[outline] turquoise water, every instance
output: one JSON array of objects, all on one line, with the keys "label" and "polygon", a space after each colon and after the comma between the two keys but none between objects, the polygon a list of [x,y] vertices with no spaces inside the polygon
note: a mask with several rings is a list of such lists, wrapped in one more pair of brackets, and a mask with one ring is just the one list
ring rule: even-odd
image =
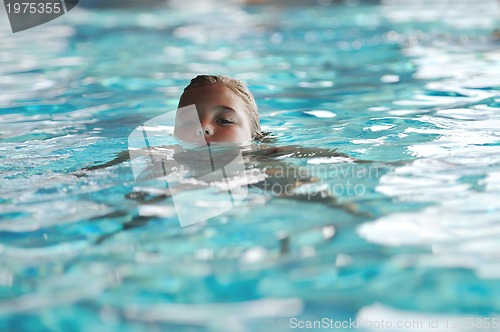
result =
[{"label": "turquoise water", "polygon": [[[208,1],[186,8],[174,1],[168,9],[96,10],[80,6],[56,21],[15,35],[10,32],[4,12],[0,18],[0,331],[132,331],[153,330],[184,331],[289,331],[293,316],[302,321],[330,318],[339,321],[360,318],[375,321],[439,321],[439,325],[466,317],[490,318],[500,311],[500,266],[498,244],[500,213],[500,42],[491,34],[498,25],[498,7],[496,1],[404,5],[388,1],[381,5],[359,4],[320,6],[228,6],[215,9]],[[255,194],[244,207],[188,227],[180,227],[171,201],[165,201],[165,211],[139,216],[140,201],[130,199],[135,183],[129,162],[82,173],[81,168],[110,161],[127,148],[128,135],[139,125],[176,107],[182,88],[199,73],[227,74],[244,80],[257,97],[263,129],[277,136],[276,145],[299,144],[308,147],[334,148],[353,157],[375,161],[367,167],[322,157],[284,160],[307,168],[333,190],[340,203],[355,205],[362,215],[314,202],[279,199]],[[198,196],[197,205],[210,197]]]}]

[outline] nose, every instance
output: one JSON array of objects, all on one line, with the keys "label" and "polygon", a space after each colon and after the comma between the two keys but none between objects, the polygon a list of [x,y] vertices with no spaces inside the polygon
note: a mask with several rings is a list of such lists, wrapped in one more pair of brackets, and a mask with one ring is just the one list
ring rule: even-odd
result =
[{"label": "nose", "polygon": [[205,123],[202,123],[201,128],[199,128],[197,133],[199,137],[200,136],[203,135],[208,136],[212,136],[213,134],[213,128],[209,125]]}]

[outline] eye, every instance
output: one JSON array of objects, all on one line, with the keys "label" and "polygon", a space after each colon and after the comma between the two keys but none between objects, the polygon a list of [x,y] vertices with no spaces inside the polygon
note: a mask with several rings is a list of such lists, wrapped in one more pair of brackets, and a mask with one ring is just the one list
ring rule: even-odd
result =
[{"label": "eye", "polygon": [[234,122],[230,120],[226,119],[220,119],[216,120],[217,123],[224,124],[233,124]]}]

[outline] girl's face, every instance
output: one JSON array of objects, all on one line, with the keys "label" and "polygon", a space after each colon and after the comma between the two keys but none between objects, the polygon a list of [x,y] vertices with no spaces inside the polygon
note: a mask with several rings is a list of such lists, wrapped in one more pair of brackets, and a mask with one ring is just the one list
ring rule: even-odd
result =
[{"label": "girl's face", "polygon": [[[207,86],[192,87],[185,91],[181,97],[176,117],[174,136],[186,142],[196,143],[204,145],[214,143],[231,143],[238,144],[252,140],[250,120],[246,110],[246,106],[243,100],[235,93],[231,89],[219,84],[205,85]],[[192,108],[180,109],[195,104],[196,106],[196,112]]]}]

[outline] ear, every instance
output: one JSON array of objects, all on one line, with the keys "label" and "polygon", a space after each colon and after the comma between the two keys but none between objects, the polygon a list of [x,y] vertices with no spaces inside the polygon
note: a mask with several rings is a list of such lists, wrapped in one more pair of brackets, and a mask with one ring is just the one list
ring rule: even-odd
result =
[{"label": "ear", "polygon": [[264,137],[264,134],[261,132],[255,132],[253,135],[253,139],[257,139],[256,140],[260,139]]}]

